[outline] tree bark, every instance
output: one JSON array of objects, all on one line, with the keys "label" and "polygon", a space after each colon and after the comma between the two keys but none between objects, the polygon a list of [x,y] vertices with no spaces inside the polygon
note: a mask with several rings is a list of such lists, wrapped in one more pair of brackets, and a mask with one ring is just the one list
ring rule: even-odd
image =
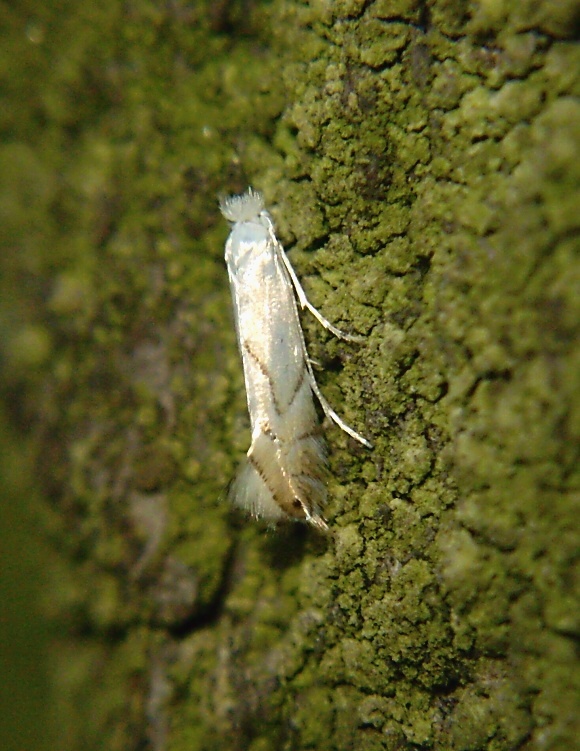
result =
[{"label": "tree bark", "polygon": [[[44,605],[57,627],[52,661],[61,749],[253,749],[570,751],[579,736],[578,603],[578,353],[579,17],[576,3],[394,0],[322,2],[69,3],[65,7],[15,10],[4,32],[13,67],[4,75],[8,101],[0,159],[3,166],[5,390],[12,425],[35,456],[42,538],[52,543],[37,565],[52,574]],[[311,300],[334,324],[367,337],[362,345],[335,340],[305,315],[305,334],[323,392],[337,411],[376,446],[369,452],[329,424],[330,469],[327,537],[297,524],[272,531],[231,511],[225,493],[250,440],[223,257],[226,230],[215,196],[244,191],[248,184],[263,191],[283,242]]]}]

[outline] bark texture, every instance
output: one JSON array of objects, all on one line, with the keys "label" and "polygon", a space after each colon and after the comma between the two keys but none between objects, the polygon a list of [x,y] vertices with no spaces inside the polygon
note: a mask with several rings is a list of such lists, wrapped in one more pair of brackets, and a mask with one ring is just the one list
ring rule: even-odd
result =
[{"label": "bark texture", "polygon": [[[24,437],[43,502],[33,506],[52,548],[37,564],[52,574],[44,604],[57,627],[52,651],[60,749],[231,751],[319,750],[571,751],[580,735],[578,646],[579,381],[578,327],[580,300],[578,253],[580,161],[579,6],[571,0],[431,0],[133,2],[63,3],[6,9],[1,81],[7,97],[0,150],[3,264],[1,324],[5,336],[4,389],[11,427]],[[269,532],[229,510],[224,491],[250,441],[222,253],[227,229],[218,212],[216,194],[243,191],[249,184],[264,191],[282,239],[313,303],[335,324],[368,337],[362,345],[333,340],[308,318],[303,319],[312,357],[322,362],[321,388],[340,415],[376,443],[370,453],[328,425],[331,459],[327,538],[298,525]],[[11,486],[27,497],[24,479]]]}]

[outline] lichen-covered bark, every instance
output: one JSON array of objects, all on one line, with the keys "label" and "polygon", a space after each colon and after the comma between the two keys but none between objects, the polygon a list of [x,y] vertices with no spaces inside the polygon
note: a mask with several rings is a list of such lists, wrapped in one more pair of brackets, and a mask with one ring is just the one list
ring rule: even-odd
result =
[{"label": "lichen-covered bark", "polygon": [[[7,13],[2,73],[9,102],[0,155],[3,228],[2,327],[6,335],[5,380],[13,427],[32,435],[43,527],[55,552],[41,562],[53,577],[44,599],[57,627],[53,661],[62,749],[219,749],[438,749],[442,751],[570,751],[578,735],[578,500],[578,288],[579,82],[578,14],[575,2],[484,2],[391,0],[327,2],[69,3]],[[283,240],[312,300],[331,321],[368,337],[361,346],[334,340],[304,318],[311,355],[325,365],[319,380],[333,406],[376,444],[370,453],[328,425],[331,454],[327,538],[299,526],[267,531],[229,510],[224,491],[250,441],[222,258],[226,230],[215,197],[251,185],[264,191]]]}]

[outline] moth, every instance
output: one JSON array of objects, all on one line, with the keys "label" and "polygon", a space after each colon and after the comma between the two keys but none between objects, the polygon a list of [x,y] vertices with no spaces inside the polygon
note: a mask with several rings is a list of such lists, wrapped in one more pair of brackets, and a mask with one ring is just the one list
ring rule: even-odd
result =
[{"label": "moth", "polygon": [[322,530],[328,530],[327,524],[321,514],[327,495],[324,479],[327,469],[327,458],[313,399],[314,394],[327,415],[349,435],[368,448],[372,448],[371,443],[344,422],[330,406],[319,390],[308,355],[298,313],[297,302],[312,313],[323,326],[340,338],[358,342],[362,338],[346,334],[327,321],[309,301],[281,244],[276,237],[272,219],[264,207],[262,195],[250,188],[245,194],[221,199],[220,211],[231,224],[231,231],[226,243],[225,255],[232,295],[237,339],[242,360],[251,428],[251,444],[245,460],[230,488],[230,498],[236,506],[272,523],[287,519],[305,521]]}]

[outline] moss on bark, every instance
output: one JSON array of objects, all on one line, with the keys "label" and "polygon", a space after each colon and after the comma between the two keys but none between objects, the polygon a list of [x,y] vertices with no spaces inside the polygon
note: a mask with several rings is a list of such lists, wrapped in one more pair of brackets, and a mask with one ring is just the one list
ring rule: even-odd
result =
[{"label": "moss on bark", "polygon": [[[2,325],[6,340],[5,371],[13,425],[24,433],[33,422],[44,528],[56,551],[42,564],[54,573],[46,604],[60,627],[56,666],[64,749],[311,749],[570,750],[578,734],[577,606],[578,418],[578,183],[579,60],[576,3],[527,3],[394,0],[322,2],[77,3],[70,0],[58,8],[22,8],[7,15],[4,75],[9,104],[0,151],[3,226]],[[229,512],[224,490],[250,440],[222,257],[226,228],[217,211],[216,194],[243,190],[248,183],[263,190],[311,300],[336,324],[368,336],[362,346],[332,340],[311,320],[304,321],[312,356],[325,364],[320,386],[347,421],[374,439],[370,454],[330,426],[329,538],[297,526],[270,532]]]}]

